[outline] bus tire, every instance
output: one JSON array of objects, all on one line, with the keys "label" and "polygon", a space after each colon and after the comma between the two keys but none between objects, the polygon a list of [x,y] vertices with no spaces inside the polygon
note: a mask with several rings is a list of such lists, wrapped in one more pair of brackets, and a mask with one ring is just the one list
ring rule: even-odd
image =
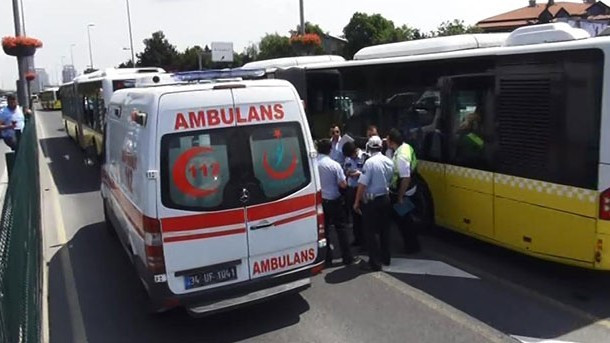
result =
[{"label": "bus tire", "polygon": [[423,230],[431,229],[435,225],[434,218],[435,218],[434,211],[434,205],[431,193],[427,184],[424,178],[418,177],[417,186],[417,190],[412,199],[415,205],[415,208],[413,212],[413,217],[414,221],[419,228]]}]

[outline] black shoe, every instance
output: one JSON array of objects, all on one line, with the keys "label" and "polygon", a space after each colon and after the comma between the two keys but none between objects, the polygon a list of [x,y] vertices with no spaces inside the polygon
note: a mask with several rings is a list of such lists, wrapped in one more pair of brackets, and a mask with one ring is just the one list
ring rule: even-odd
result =
[{"label": "black shoe", "polygon": [[390,266],[391,262],[391,260],[389,259],[384,261],[381,263],[385,266]]},{"label": "black shoe", "polygon": [[355,242],[352,242],[351,246],[354,247],[360,247],[361,245],[362,244],[358,241],[353,241]]},{"label": "black shoe", "polygon": [[360,264],[360,269],[367,272],[374,272],[381,271],[382,268],[381,265],[375,265],[368,263],[364,263]]},{"label": "black shoe", "polygon": [[362,261],[363,260],[359,257],[355,257],[350,260],[346,262],[347,261],[342,262],[347,266],[352,266],[359,265]]}]

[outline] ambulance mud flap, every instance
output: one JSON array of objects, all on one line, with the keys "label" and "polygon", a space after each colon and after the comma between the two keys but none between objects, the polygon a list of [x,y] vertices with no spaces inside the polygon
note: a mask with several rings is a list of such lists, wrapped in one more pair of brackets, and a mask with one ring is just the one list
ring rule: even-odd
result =
[{"label": "ambulance mud flap", "polygon": [[222,300],[202,305],[186,308],[190,315],[195,316],[200,316],[207,315],[221,311],[239,307],[247,304],[250,305],[270,298],[289,293],[297,293],[310,287],[311,285],[311,278],[306,278],[269,288],[257,291],[244,295],[232,298]]}]

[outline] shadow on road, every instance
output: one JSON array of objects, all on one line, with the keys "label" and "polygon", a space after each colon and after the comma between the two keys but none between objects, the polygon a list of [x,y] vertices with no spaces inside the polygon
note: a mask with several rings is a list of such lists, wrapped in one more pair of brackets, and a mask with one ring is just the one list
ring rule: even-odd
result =
[{"label": "shadow on road", "polygon": [[100,167],[97,165],[87,165],[83,154],[77,146],[74,141],[67,137],[55,137],[51,138],[40,139],[43,155],[50,160],[49,166],[51,171],[52,176],[60,194],[73,194],[99,191],[100,187]]},{"label": "shadow on road", "polygon": [[309,304],[299,295],[289,295],[264,303],[204,318],[192,318],[183,310],[176,310],[160,315],[147,314],[147,296],[126,254],[117,240],[108,234],[103,222],[81,228],[71,241],[64,246],[52,259],[49,266],[49,288],[50,334],[51,342],[173,342],[231,342],[257,336],[296,324],[300,321],[300,315],[309,310]]},{"label": "shadow on road", "polygon": [[[610,277],[607,273],[586,270],[545,261],[524,255],[443,229],[438,228],[426,234],[433,236],[434,246],[423,247],[433,255],[433,251],[440,251],[441,260],[482,278],[476,279],[422,275],[392,274],[396,278],[431,295],[436,298],[503,332],[517,335],[549,339],[559,337],[595,323],[596,318],[605,319],[610,317]],[[482,276],[480,271],[485,271]]]}]

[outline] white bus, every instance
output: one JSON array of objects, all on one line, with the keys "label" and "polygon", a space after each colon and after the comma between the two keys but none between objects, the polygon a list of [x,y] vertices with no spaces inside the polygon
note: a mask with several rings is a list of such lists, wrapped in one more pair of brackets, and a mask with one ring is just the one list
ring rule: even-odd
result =
[{"label": "white bus", "polygon": [[[355,136],[364,136],[368,125],[376,125],[383,136],[393,127],[399,128],[416,151],[420,162],[417,168],[423,180],[417,199],[420,219],[526,254],[553,261],[587,268],[610,270],[610,93],[604,92],[610,85],[610,37],[590,38],[585,31],[562,24],[549,24],[521,28],[510,34],[485,34],[435,38],[366,48],[357,53],[354,61],[311,65],[282,71],[293,79],[303,80],[299,93],[305,101],[313,138],[327,137],[331,123],[340,123],[345,131]],[[282,77],[278,70],[274,76]]]},{"label": "white bus", "polygon": [[101,156],[103,147],[102,143],[103,131],[107,106],[114,91],[125,88],[135,88],[136,79],[144,74],[165,73],[162,68],[129,68],[121,69],[111,68],[76,77],[73,81],[60,86],[60,94],[62,101],[62,115],[66,132],[73,139],[84,149]]}]

